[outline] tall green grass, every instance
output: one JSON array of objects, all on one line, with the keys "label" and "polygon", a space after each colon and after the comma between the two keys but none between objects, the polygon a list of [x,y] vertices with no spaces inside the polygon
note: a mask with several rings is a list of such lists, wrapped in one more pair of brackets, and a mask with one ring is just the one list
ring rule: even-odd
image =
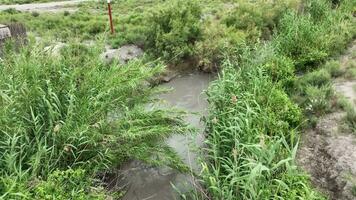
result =
[{"label": "tall green grass", "polygon": [[[323,195],[319,193],[310,185],[308,176],[298,169],[294,162],[299,140],[299,133],[303,120],[304,106],[300,107],[288,97],[294,92],[301,95],[304,103],[314,103],[312,112],[324,112],[331,106],[325,101],[333,95],[330,89],[330,80],[331,76],[328,71],[322,70],[298,78],[295,71],[300,72],[311,71],[328,58],[341,52],[355,36],[355,26],[352,14],[355,2],[343,1],[336,5],[326,0],[305,0],[302,5],[303,9],[298,11],[288,10],[283,13],[273,37],[269,42],[258,44],[254,46],[236,50],[236,56],[226,58],[223,65],[223,69],[218,80],[214,81],[208,91],[210,107],[206,122],[208,135],[206,151],[209,157],[203,163],[202,179],[212,199],[326,199]],[[322,102],[315,102],[315,97]]]},{"label": "tall green grass", "polygon": [[[213,199],[324,199],[310,187],[307,177],[296,168],[294,161],[298,144],[298,137],[296,129],[301,119],[301,110],[288,97],[279,84],[273,82],[271,78],[260,66],[266,61],[264,56],[269,54],[267,49],[242,55],[246,60],[238,65],[233,61],[225,61],[224,69],[218,81],[214,82],[209,89],[210,115],[206,122],[209,133],[207,142],[209,158],[204,165],[203,178]],[[260,59],[254,59],[256,55]]]},{"label": "tall green grass", "polygon": [[[165,147],[162,141],[171,134],[185,132],[185,127],[180,113],[157,109],[145,110],[145,105],[152,101],[152,97],[158,93],[159,89],[147,86],[146,80],[159,73],[163,68],[162,64],[146,63],[138,60],[125,65],[112,64],[108,66],[102,62],[99,56],[101,48],[90,48],[77,44],[72,44],[62,51],[62,56],[54,57],[43,51],[43,47],[31,44],[18,52],[9,47],[0,63],[0,197],[6,199],[36,198],[36,193],[53,196],[53,198],[64,199],[76,198],[76,191],[80,191],[84,196],[80,199],[86,199],[85,195],[91,196],[90,188],[94,175],[98,172],[115,166],[130,158],[143,158],[141,152],[150,152],[150,155],[145,157],[146,161],[156,161],[155,155],[162,157]],[[66,187],[67,181],[72,181],[71,176],[74,180],[83,178],[83,184],[71,183],[72,187]],[[56,189],[52,182],[58,179],[58,191],[63,190],[64,194],[50,192]]]}]

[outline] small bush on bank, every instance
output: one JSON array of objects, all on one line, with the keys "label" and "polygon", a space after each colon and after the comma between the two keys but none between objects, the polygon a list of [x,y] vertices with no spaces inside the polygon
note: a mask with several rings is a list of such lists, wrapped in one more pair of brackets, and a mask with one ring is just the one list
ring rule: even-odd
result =
[{"label": "small bush on bank", "polygon": [[341,69],[340,62],[336,61],[329,61],[324,65],[325,69],[329,72],[332,77],[335,78],[342,76],[344,73],[345,72]]},{"label": "small bush on bank", "polygon": [[340,52],[345,48],[347,44],[354,36],[356,32],[356,28],[353,23],[352,17],[350,11],[351,5],[344,10],[344,4],[350,4],[348,1],[339,6],[334,11],[330,2],[326,0],[308,0],[305,4],[305,9],[303,15],[295,12],[287,12],[282,18],[278,26],[278,33],[277,37],[274,41],[276,48],[283,54],[293,59],[296,66],[297,71],[305,71],[315,67],[325,61],[328,56],[336,54]]},{"label": "small bush on bank", "polygon": [[237,31],[231,28],[226,27],[225,25],[215,21],[208,21],[204,26],[204,34],[202,40],[197,42],[196,47],[196,55],[199,60],[199,66],[205,71],[218,71],[220,67],[222,61],[224,57],[232,57],[237,54],[237,51],[245,46],[246,39],[247,35],[244,31]]},{"label": "small bush on bank", "polygon": [[317,70],[306,74],[302,77],[301,77],[299,82],[300,86],[298,87],[303,88],[304,88],[309,85],[311,85],[317,87],[321,87],[323,86],[331,83],[331,77],[330,73],[326,70],[324,69],[320,69],[322,70]]},{"label": "small bush on bank", "polygon": [[305,70],[307,66],[313,66],[319,63],[325,59],[328,55],[327,46],[328,42],[324,36],[326,34],[322,28],[314,23],[308,16],[301,16],[293,12],[288,12],[282,19],[279,25],[279,32],[277,38],[274,42],[281,53],[291,58],[294,62],[297,70]]},{"label": "small bush on bank", "polygon": [[271,37],[274,30],[280,18],[284,12],[288,9],[297,9],[299,5],[299,1],[295,0],[279,0],[273,3],[266,1],[261,0],[253,1],[237,0],[237,5],[234,9],[223,18],[222,22],[226,24],[229,27],[233,27],[239,30],[244,30],[248,35],[248,42],[256,42],[261,38],[268,39]]},{"label": "small bush on bank", "polygon": [[201,37],[201,9],[197,1],[181,0],[166,2],[166,3],[156,10],[152,10],[152,13],[148,23],[150,28],[148,33],[146,46],[157,56],[169,61],[175,61],[194,55],[195,44]]},{"label": "small bush on bank", "polygon": [[306,96],[306,100],[304,104],[306,110],[308,114],[313,115],[320,116],[326,113],[331,111],[332,108],[331,99],[334,95],[332,87],[330,85],[326,85],[326,86],[319,87],[311,86],[307,86],[305,92]]}]

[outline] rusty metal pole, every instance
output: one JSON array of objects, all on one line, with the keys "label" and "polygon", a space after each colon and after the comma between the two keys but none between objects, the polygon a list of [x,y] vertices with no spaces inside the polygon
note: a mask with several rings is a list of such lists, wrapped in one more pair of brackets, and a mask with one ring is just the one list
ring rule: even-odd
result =
[{"label": "rusty metal pole", "polygon": [[112,17],[111,6],[111,0],[107,0],[108,6],[108,11],[110,23],[111,34],[114,34],[114,29]]}]

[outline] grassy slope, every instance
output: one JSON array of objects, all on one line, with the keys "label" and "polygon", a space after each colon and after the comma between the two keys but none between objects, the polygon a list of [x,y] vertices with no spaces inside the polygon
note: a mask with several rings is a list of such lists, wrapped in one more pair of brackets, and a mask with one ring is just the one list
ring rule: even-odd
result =
[{"label": "grassy slope", "polygon": [[[213,83],[209,90],[210,114],[207,123],[209,133],[207,150],[210,159],[205,163],[204,181],[213,199],[324,199],[321,195],[315,192],[309,184],[306,176],[296,168],[294,161],[298,140],[298,128],[301,124],[301,109],[291,101],[286,92],[293,93],[294,90],[305,91],[298,94],[307,103],[314,97],[305,92],[307,86],[300,83],[293,73],[294,70],[299,71],[311,70],[330,56],[344,49],[349,41],[355,36],[355,27],[353,23],[352,10],[355,5],[351,2],[343,1],[337,9],[332,9],[329,2],[321,0],[306,1],[304,13],[289,11],[281,18],[278,29],[278,33],[274,35],[271,41],[257,46],[252,49],[248,48],[236,59],[225,59],[224,68],[219,79]],[[318,98],[325,102],[328,97],[328,91],[321,87],[316,87],[320,90]],[[307,85],[312,84],[313,79]],[[313,108],[318,108],[316,104]],[[321,80],[312,78],[316,81]]]}]

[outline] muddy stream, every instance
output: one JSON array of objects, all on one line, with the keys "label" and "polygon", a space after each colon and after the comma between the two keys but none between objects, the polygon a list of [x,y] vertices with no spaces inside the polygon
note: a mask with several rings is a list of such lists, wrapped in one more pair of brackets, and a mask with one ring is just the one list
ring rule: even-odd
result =
[{"label": "muddy stream", "polygon": [[[164,87],[172,88],[173,90],[160,96],[160,99],[164,102],[165,106],[174,107],[195,113],[190,114],[186,117],[186,121],[193,127],[198,129],[198,134],[184,135],[173,135],[166,141],[169,146],[173,148],[185,163],[194,171],[199,171],[199,166],[196,148],[202,145],[203,141],[203,124],[200,119],[207,111],[207,104],[206,95],[202,92],[207,89],[209,82],[213,79],[213,75],[205,73],[194,72],[189,74],[181,75],[172,80],[168,83],[161,85]],[[116,176],[111,178],[109,188],[119,187],[125,189],[126,193],[122,200],[170,200],[178,198],[178,194],[175,188],[182,192],[196,188],[193,177],[187,174],[183,174],[175,170],[168,167],[153,167],[137,160],[133,160],[121,166]]]}]

